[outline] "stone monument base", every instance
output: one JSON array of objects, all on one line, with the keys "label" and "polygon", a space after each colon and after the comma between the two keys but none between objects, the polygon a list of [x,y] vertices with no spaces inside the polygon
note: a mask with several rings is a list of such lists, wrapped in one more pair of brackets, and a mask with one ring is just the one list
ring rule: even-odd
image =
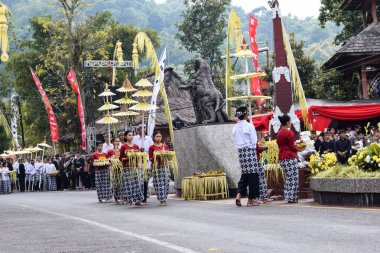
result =
[{"label": "stone monument base", "polygon": [[181,129],[181,130],[174,130],[174,144],[179,165],[179,176],[175,183],[176,189],[180,191],[182,178],[193,175],[195,173],[204,173],[209,171],[222,169],[227,175],[228,184],[230,189],[236,189],[241,173],[237,151],[234,145],[232,137],[232,130],[235,123],[225,123],[223,124],[218,124],[200,125]]}]

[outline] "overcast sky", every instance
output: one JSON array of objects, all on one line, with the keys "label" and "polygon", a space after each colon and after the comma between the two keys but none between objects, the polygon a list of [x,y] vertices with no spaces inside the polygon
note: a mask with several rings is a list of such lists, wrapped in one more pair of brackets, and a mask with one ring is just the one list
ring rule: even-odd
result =
[{"label": "overcast sky", "polygon": [[[290,13],[301,18],[309,17],[310,16],[317,17],[319,13],[319,9],[321,4],[321,0],[280,0],[280,6],[282,11],[282,15],[287,15]],[[232,0],[233,5],[241,6],[246,12],[248,12],[255,8],[262,6],[269,8],[268,4],[268,0]],[[164,2],[167,0],[154,0],[157,2]]]}]

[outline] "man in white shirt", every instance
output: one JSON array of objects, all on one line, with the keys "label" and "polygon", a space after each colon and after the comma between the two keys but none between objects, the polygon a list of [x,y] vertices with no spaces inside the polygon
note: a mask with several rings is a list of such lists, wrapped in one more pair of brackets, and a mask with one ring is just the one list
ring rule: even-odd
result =
[{"label": "man in white shirt", "polygon": [[12,166],[14,171],[16,171],[17,174],[19,174],[19,163],[17,159],[13,164]]},{"label": "man in white shirt", "polygon": [[[153,145],[154,143],[151,137],[146,135],[145,135],[143,140],[142,136],[143,130],[145,133],[146,127],[145,125],[139,125],[137,129],[138,133],[138,135],[134,136],[133,139],[133,143],[139,146],[140,147],[140,151],[145,152],[147,153],[148,165],[148,169],[150,172],[150,163],[148,155],[149,149],[149,147]],[[143,202],[146,203],[148,190],[148,181],[144,181],[144,198]]]},{"label": "man in white shirt", "polygon": [[133,139],[133,143],[139,146],[141,151],[148,153],[149,149],[149,147],[153,145],[154,143],[151,137],[146,135],[145,134],[144,139],[143,141],[142,135],[143,127],[145,132],[146,128],[145,125],[139,125],[137,129],[138,133],[138,135],[134,136]]},{"label": "man in white shirt", "polygon": [[241,178],[238,184],[238,193],[235,201],[237,206],[241,207],[241,195],[246,192],[247,185],[249,188],[247,207],[256,206],[262,204],[255,199],[265,199],[264,190],[266,188],[265,175],[263,168],[258,162],[256,149],[257,143],[257,133],[252,123],[249,123],[248,109],[245,107],[241,107],[236,110],[236,116],[240,121],[234,126],[232,134],[233,136],[233,140],[238,151],[240,165],[242,173]]},{"label": "man in white shirt", "polygon": [[24,163],[26,177],[25,180],[25,189],[26,191],[30,191],[31,185],[32,184],[30,184],[32,180],[31,181],[32,176],[31,175],[31,171],[32,167],[30,161],[32,160],[29,158],[27,158],[27,162]]},{"label": "man in white shirt", "polygon": [[103,147],[102,151],[106,153],[110,150],[113,150],[114,149],[114,145],[111,142],[111,137],[107,132],[105,135],[104,133],[105,142],[102,147]]}]

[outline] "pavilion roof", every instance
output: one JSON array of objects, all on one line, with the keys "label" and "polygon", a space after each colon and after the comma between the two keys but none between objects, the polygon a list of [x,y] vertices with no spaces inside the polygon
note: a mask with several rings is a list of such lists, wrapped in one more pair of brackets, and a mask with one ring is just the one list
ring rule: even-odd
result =
[{"label": "pavilion roof", "polygon": [[[366,0],[345,0],[341,6],[340,9],[345,11],[349,11],[362,10],[362,5],[363,1],[368,1]],[[380,3],[380,0],[375,1],[378,3]]]},{"label": "pavilion roof", "polygon": [[[380,22],[376,23],[373,23],[367,27],[361,32],[356,36],[351,39],[351,40],[335,53],[336,54],[323,64],[323,68],[327,69],[337,66],[335,65],[343,59],[341,58],[354,57],[359,57],[357,56],[368,57],[375,56],[380,54]],[[344,62],[347,63],[347,61]]]}]

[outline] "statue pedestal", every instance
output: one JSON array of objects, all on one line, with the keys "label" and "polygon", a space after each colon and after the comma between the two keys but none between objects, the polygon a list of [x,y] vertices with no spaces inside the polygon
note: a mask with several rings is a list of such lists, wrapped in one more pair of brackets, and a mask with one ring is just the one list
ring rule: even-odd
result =
[{"label": "statue pedestal", "polygon": [[180,192],[181,186],[181,182],[183,177],[191,176],[195,172],[200,173],[212,170],[222,169],[227,175],[228,184],[230,189],[236,189],[240,178],[241,172],[237,151],[233,142],[232,135],[232,130],[235,123],[224,123],[220,124],[200,125],[179,130],[174,130],[174,144],[179,166],[179,176],[175,183],[175,188],[177,189],[177,193]]}]

